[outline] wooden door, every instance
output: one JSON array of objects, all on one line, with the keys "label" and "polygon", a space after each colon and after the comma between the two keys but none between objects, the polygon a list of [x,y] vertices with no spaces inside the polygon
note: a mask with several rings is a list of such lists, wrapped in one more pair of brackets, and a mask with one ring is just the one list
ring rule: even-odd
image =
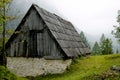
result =
[{"label": "wooden door", "polygon": [[39,57],[43,57],[44,55],[44,46],[43,37],[43,33],[37,33],[37,47],[38,55]]},{"label": "wooden door", "polygon": [[30,53],[29,51],[29,57],[37,57],[38,56],[37,53],[38,55],[37,50],[37,33],[33,32],[31,32],[30,35],[30,51],[29,49]]}]

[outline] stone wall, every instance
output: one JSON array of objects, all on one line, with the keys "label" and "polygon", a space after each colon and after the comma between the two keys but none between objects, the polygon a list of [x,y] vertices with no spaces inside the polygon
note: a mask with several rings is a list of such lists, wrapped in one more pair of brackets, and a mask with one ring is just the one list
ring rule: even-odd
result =
[{"label": "stone wall", "polygon": [[71,59],[67,60],[46,60],[43,58],[29,58],[15,57],[17,58],[13,57],[8,57],[7,60],[7,68],[11,71],[19,76],[24,76],[22,77],[29,76],[35,76],[45,74],[45,75],[50,73],[53,74],[59,73],[63,73],[66,69],[71,63],[72,61]]}]

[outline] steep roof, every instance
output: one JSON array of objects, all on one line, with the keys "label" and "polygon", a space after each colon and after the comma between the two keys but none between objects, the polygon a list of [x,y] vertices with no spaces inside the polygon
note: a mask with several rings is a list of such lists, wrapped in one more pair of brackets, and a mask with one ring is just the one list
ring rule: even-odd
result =
[{"label": "steep roof", "polygon": [[[76,57],[80,55],[84,55],[85,54],[90,53],[89,49],[87,48],[85,44],[81,41],[80,36],[77,31],[76,31],[74,27],[70,22],[65,20],[58,16],[45,10],[34,4],[31,6],[31,8],[34,7],[42,18],[45,23],[47,26],[49,30],[57,42],[60,46],[61,48],[65,53],[68,57]],[[10,40],[8,40],[8,42],[11,41],[12,40],[10,37]],[[24,18],[21,22],[20,25],[22,22],[23,20],[24,22]],[[14,33],[11,37],[13,37],[13,35],[15,35]],[[17,27],[16,32],[18,29]]]},{"label": "steep roof", "polygon": [[56,15],[45,10],[34,4],[32,5],[35,7],[39,14],[43,19],[50,30],[52,34],[55,38],[59,44],[60,46],[66,54],[66,55],[70,57],[72,56],[76,56],[88,53],[90,53],[89,50],[83,42],[81,41],[80,36],[76,30],[75,29],[73,25],[69,22]]}]

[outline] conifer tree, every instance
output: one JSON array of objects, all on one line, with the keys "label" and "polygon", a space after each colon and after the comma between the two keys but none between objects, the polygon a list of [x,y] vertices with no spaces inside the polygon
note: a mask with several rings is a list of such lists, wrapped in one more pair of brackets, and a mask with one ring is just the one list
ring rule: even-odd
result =
[{"label": "conifer tree", "polygon": [[116,38],[118,39],[118,42],[120,42],[120,11],[119,9],[117,19],[118,25],[114,25],[113,28],[114,26],[114,30],[112,30],[112,33],[115,37]]},{"label": "conifer tree", "polygon": [[106,39],[102,42],[101,47],[102,54],[112,54],[113,52],[112,46],[113,48],[111,39],[107,39],[109,38]]},{"label": "conifer tree", "polygon": [[103,33],[100,39],[100,47],[102,54],[112,54],[113,52],[112,40],[108,38],[105,38],[105,35]]},{"label": "conifer tree", "polygon": [[116,53],[119,53],[119,50],[117,48]]},{"label": "conifer tree", "polygon": [[105,40],[106,39],[104,34],[103,33],[100,39],[100,45],[102,45],[102,44]]},{"label": "conifer tree", "polygon": [[92,49],[92,55],[100,55],[101,54],[101,50],[99,45],[98,42],[95,42],[95,43]]},{"label": "conifer tree", "polygon": [[81,31],[80,36],[80,37],[87,47],[90,49],[90,44],[88,42],[87,38],[85,36],[83,31]]}]

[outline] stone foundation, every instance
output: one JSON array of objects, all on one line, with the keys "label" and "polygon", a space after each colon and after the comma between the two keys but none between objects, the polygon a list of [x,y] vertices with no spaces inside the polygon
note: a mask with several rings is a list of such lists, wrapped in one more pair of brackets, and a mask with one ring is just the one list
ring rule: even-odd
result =
[{"label": "stone foundation", "polygon": [[25,58],[15,57],[17,58],[13,57],[8,57],[7,60],[7,68],[14,73],[19,76],[25,77],[28,76],[34,76],[43,75],[43,74],[45,75],[51,73],[49,74],[63,73],[66,69],[71,63],[72,61],[71,59],[67,60],[46,60],[43,58]]}]

